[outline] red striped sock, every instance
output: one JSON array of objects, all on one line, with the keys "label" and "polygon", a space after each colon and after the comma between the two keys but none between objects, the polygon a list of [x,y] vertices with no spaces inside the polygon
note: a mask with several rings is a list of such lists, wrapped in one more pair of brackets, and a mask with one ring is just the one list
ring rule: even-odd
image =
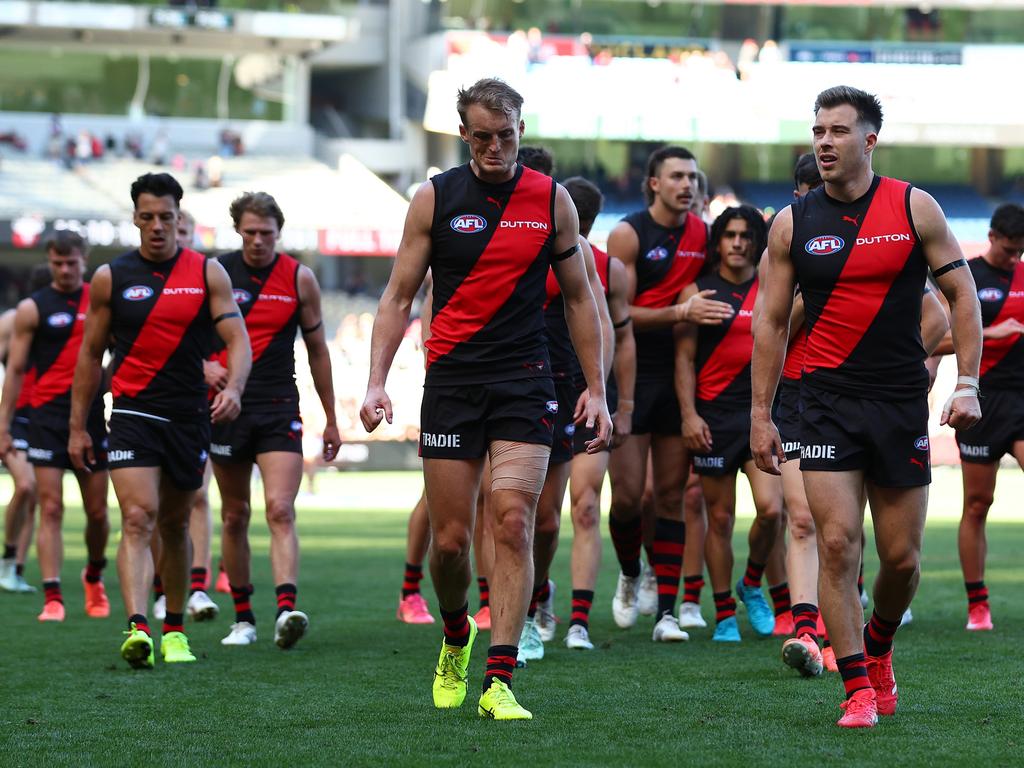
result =
[{"label": "red striped sock", "polygon": [[788,582],[783,582],[768,589],[773,602],[775,616],[779,616],[791,610],[791,597]]},{"label": "red striped sock", "polygon": [[483,691],[487,692],[493,680],[498,680],[511,687],[513,672],[515,667],[518,648],[514,646],[500,645],[492,645],[488,650],[488,654],[483,681]]},{"label": "red striped sock", "polygon": [[154,598],[157,599],[165,595],[164,594],[161,578],[157,573],[153,578],[153,588]]},{"label": "red striped sock", "polygon": [[744,586],[757,588],[760,587],[765,568],[765,564],[761,563],[756,563],[748,558],[745,572],[743,578],[743,582]]},{"label": "red striped sock", "polygon": [[184,632],[183,621],[183,613],[173,613],[168,611],[163,622],[162,630],[162,634],[166,635],[171,632]]},{"label": "red striped sock", "polygon": [[836,660],[837,666],[842,678],[847,700],[857,691],[871,687],[867,671],[865,655],[862,653],[858,653]]},{"label": "red striped sock", "polygon": [[43,582],[44,594],[44,603],[55,602],[63,604],[61,585],[59,580],[48,580]]},{"label": "red striped sock", "polygon": [[231,592],[236,616],[236,622],[245,622],[255,625],[256,621],[251,604],[251,596],[254,590],[252,584],[246,586],[238,587],[234,585],[230,585]]},{"label": "red striped sock", "polygon": [[295,609],[297,594],[297,588],[296,584],[287,583],[276,586],[275,590],[277,602],[277,617],[287,611],[291,611]]},{"label": "red striped sock", "polygon": [[642,540],[642,522],[639,516],[629,520],[622,520],[610,515],[609,520],[609,527],[610,535],[622,573],[628,577],[634,578],[640,575],[641,570],[640,555]]},{"label": "red striped sock", "polygon": [[420,592],[420,582],[423,577],[423,566],[406,562],[405,565],[405,570],[402,588],[402,595],[403,599]]},{"label": "red striped sock", "polygon": [[700,595],[705,582],[703,574],[694,576],[685,576],[683,580],[684,582],[684,594],[683,601],[696,604],[700,604]]},{"label": "red striped sock", "polygon": [[147,635],[152,636],[151,630],[149,626],[147,618],[143,615],[139,614],[133,614],[128,619],[128,627],[130,631],[132,628],[132,624],[134,624],[136,629],[140,630],[146,633]]},{"label": "red striped sock", "polygon": [[444,641],[446,645],[464,647],[468,644],[470,631],[468,620],[468,603],[452,613],[441,608],[440,612],[444,626]]},{"label": "red striped sock", "polygon": [[658,620],[667,613],[672,615],[678,594],[682,568],[685,539],[685,522],[660,517],[656,518],[652,565],[656,576],[658,588]]},{"label": "red striped sock", "polygon": [[978,603],[987,603],[989,599],[989,594],[986,586],[983,580],[974,582],[965,582],[965,586],[970,607]]},{"label": "red striped sock", "polygon": [[97,561],[88,561],[84,576],[86,582],[91,583],[99,583],[102,579],[102,572],[107,564],[106,557]]},{"label": "red striped sock", "polygon": [[798,638],[805,634],[809,635],[812,639],[817,640],[818,636],[817,627],[819,612],[818,607],[812,604],[806,603],[792,605],[792,612],[795,626],[794,635]]},{"label": "red striped sock", "polygon": [[731,590],[713,594],[716,611],[716,623],[720,623],[726,619],[735,616],[736,612],[736,600],[732,597]]},{"label": "red striped sock", "polygon": [[863,633],[865,649],[868,656],[877,657],[883,656],[892,649],[894,636],[900,624],[900,620],[892,621],[883,618],[878,615],[877,611],[873,611],[869,622],[865,625]]},{"label": "red striped sock", "polygon": [[207,575],[207,569],[204,567],[199,567],[197,568],[192,568],[190,572],[190,594],[200,591],[206,591]]},{"label": "red striped sock", "polygon": [[489,606],[489,587],[487,577],[477,577],[478,587],[479,593],[480,609],[482,609]]},{"label": "red striped sock", "polygon": [[573,589],[571,601],[571,616],[570,625],[580,625],[588,629],[589,621],[589,613],[592,606],[594,595],[594,590],[579,590]]}]

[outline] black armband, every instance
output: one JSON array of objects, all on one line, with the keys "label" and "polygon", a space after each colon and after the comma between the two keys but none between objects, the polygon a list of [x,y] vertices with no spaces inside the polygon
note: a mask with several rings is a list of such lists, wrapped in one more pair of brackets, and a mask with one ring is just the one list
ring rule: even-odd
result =
[{"label": "black armband", "polygon": [[302,334],[307,335],[314,332],[319,329],[322,325],[322,319],[314,325],[308,328],[304,327],[300,328]]},{"label": "black armband", "polygon": [[626,326],[632,322],[631,316],[627,316],[626,318],[619,322],[613,324],[613,328],[616,329],[622,328]]},{"label": "black armband", "polygon": [[230,318],[241,317],[240,312],[236,311],[224,313],[214,318],[213,323],[215,325],[222,321]]},{"label": "black armband", "polygon": [[944,274],[956,269],[967,265],[966,259],[960,258],[944,265],[932,273],[933,277],[937,278]]},{"label": "black armband", "polygon": [[552,261],[562,261],[567,259],[575,254],[580,248],[578,243],[572,247],[561,253],[554,256]]}]

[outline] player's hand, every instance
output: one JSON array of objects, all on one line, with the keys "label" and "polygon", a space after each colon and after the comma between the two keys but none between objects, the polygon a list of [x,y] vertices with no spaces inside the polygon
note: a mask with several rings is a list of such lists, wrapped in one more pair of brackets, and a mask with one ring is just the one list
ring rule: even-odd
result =
[{"label": "player's hand", "polygon": [[324,429],[322,438],[323,440],[323,450],[322,455],[325,462],[332,462],[336,457],[342,444],[340,433],[336,424],[328,424]]},{"label": "player's hand", "polygon": [[620,407],[612,417],[613,431],[611,441],[611,448],[616,448],[622,445],[631,434],[632,426],[632,411],[624,411]]},{"label": "player's hand", "polygon": [[240,395],[235,388],[225,388],[218,392],[212,401],[210,417],[212,422],[216,424],[227,423],[236,419],[241,411]]},{"label": "player's hand", "polygon": [[582,425],[587,415],[587,409],[590,397],[589,390],[584,389],[577,401],[574,410],[572,420],[576,426]]},{"label": "player's hand", "polygon": [[712,434],[705,420],[695,415],[683,422],[682,434],[686,448],[690,451],[696,453],[709,453],[712,449]]},{"label": "player's hand", "polygon": [[91,467],[96,464],[93,442],[88,432],[83,429],[71,429],[69,433],[68,451],[70,460],[75,470],[87,472],[91,472]]},{"label": "player's hand", "polygon": [[393,423],[393,410],[391,401],[383,387],[369,387],[359,412],[361,421],[366,431],[371,433],[385,418],[389,425]]},{"label": "player's hand", "polygon": [[769,418],[752,418],[751,425],[750,447],[753,458],[758,469],[771,475],[781,475],[779,464],[786,461],[780,435],[774,423]]},{"label": "player's hand", "polygon": [[590,393],[587,405],[585,427],[596,430],[596,437],[586,443],[586,450],[588,454],[596,454],[610,447],[610,443],[613,430],[611,419],[604,396]]},{"label": "player's hand", "polygon": [[14,452],[13,443],[13,439],[8,429],[0,429],[0,458]]},{"label": "player's hand", "polygon": [[940,425],[948,425],[956,430],[965,430],[976,424],[980,419],[982,414],[977,391],[970,388],[970,390],[957,390],[965,394],[955,393],[947,402],[943,410],[940,421]]},{"label": "player's hand", "polygon": [[1001,339],[1024,333],[1024,324],[1015,318],[1010,318],[1000,323],[985,329],[984,337],[988,339]]},{"label": "player's hand", "polygon": [[218,392],[222,391],[226,387],[228,380],[228,370],[217,361],[205,360],[203,364],[205,382],[208,387]]},{"label": "player's hand", "polygon": [[676,305],[681,308],[679,320],[701,325],[719,325],[733,316],[734,310],[730,304],[708,298],[717,292],[712,289],[708,289],[699,292],[688,299],[681,305]]}]

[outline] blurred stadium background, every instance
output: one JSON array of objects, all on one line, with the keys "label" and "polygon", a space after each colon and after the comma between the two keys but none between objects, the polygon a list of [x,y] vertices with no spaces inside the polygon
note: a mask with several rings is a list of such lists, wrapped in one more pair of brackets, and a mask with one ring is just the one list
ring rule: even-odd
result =
[{"label": "blurred stadium background", "polygon": [[[395,423],[367,440],[356,415],[365,387],[372,313],[398,244],[408,196],[429,174],[467,159],[457,135],[454,91],[482,76],[500,75],[525,94],[526,143],[541,143],[555,152],[557,178],[581,173],[600,184],[607,204],[593,235],[599,244],[622,213],[640,207],[643,164],[652,148],[669,141],[693,148],[709,176],[717,210],[735,199],[776,210],[791,200],[793,160],[809,146],[812,98],[825,86],[846,82],[880,94],[887,115],[875,171],[911,180],[937,196],[969,257],[984,249],[989,214],[1002,200],[1024,201],[1024,105],[1012,82],[1024,65],[1024,0],[935,0],[920,4],[896,0],[798,0],[794,2],[633,0],[213,0],[205,2],[103,3],[0,0],[0,310],[25,296],[31,267],[43,260],[41,245],[54,229],[75,229],[91,241],[93,266],[137,244],[127,187],[138,174],[158,167],[176,174],[187,190],[183,206],[197,218],[196,247],[210,254],[239,245],[226,209],[240,191],[262,189],[278,197],[287,218],[282,248],[312,266],[321,281],[345,446],[339,465],[364,468],[414,468],[422,367],[417,324],[411,326],[388,385],[396,406]],[[311,455],[316,453],[321,415],[310,380],[302,380]],[[955,461],[952,440],[935,425],[935,461]]]}]

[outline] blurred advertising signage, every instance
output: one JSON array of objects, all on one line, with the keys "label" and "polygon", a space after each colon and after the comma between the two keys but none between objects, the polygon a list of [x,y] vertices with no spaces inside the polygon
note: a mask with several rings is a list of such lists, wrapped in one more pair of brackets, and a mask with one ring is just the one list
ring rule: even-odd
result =
[{"label": "blurred advertising signage", "polygon": [[961,48],[919,46],[909,47],[876,47],[835,44],[813,44],[789,43],[789,60],[794,62],[813,63],[851,63],[938,65],[960,65],[964,62]]},{"label": "blurred advertising signage", "polygon": [[178,29],[186,29],[190,28],[217,31],[224,31],[232,29],[234,25],[234,17],[229,13],[206,9],[154,8],[149,15],[150,26],[165,28]]},{"label": "blurred advertising signage", "polygon": [[96,5],[88,3],[41,2],[36,5],[36,24],[40,26],[64,28],[122,30],[130,30],[135,28],[136,23],[135,8],[130,5]]}]

